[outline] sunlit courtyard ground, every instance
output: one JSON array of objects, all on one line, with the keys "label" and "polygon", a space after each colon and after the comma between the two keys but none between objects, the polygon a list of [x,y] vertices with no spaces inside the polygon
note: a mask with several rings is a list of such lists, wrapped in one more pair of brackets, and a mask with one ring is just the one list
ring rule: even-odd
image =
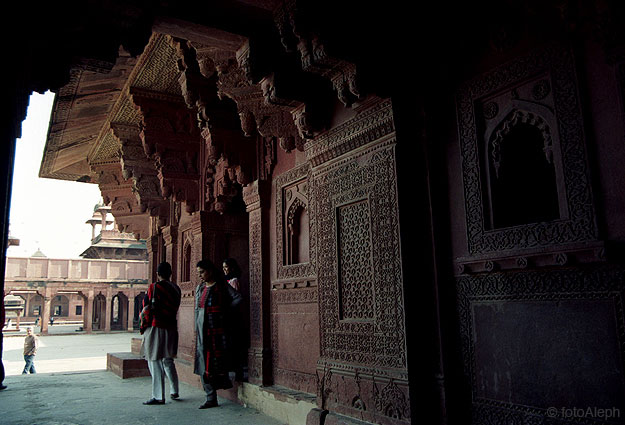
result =
[{"label": "sunlit courtyard ground", "polygon": [[[112,352],[130,352],[130,345],[132,337],[140,337],[139,333],[122,332],[106,334],[102,333],[88,334],[76,332],[77,326],[60,326],[54,325],[51,330],[51,334],[44,336],[36,334],[39,340],[39,348],[35,357],[35,368],[38,373],[65,372],[73,372],[97,370],[105,370],[107,353]],[[5,332],[3,352],[3,360],[6,376],[21,374],[24,366],[23,348],[25,332],[21,330],[19,334]]]}]

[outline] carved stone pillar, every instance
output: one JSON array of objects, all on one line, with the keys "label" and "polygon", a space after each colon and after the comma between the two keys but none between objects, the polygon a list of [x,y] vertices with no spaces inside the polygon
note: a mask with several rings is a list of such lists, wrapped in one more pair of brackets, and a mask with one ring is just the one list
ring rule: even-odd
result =
[{"label": "carved stone pillar", "polygon": [[[177,254],[178,226],[167,226],[162,229],[163,239],[165,244],[166,252],[165,261],[169,262],[172,268],[172,276],[177,276],[178,265],[177,264]],[[154,278],[156,277],[156,273],[154,270]]]},{"label": "carved stone pillar", "polygon": [[49,288],[46,288],[44,295],[43,310],[41,317],[41,334],[48,335],[48,328],[51,312],[51,307],[52,295]]},{"label": "carved stone pillar", "polygon": [[249,382],[258,385],[270,385],[272,382],[269,315],[269,288],[270,284],[269,273],[269,212],[268,203],[270,195],[270,182],[257,180],[243,189],[243,195],[249,217],[249,273],[250,295],[250,348],[248,352]]},{"label": "carved stone pillar", "polygon": [[90,290],[87,297],[85,298],[84,319],[84,329],[86,333],[92,333],[93,325],[93,311],[94,295],[94,291]]},{"label": "carved stone pillar", "polygon": [[153,235],[148,238],[147,243],[147,247],[149,267],[149,274],[148,279],[150,283],[156,281],[156,273],[157,267],[159,263],[159,249],[158,242],[159,244],[159,239],[158,235]]},{"label": "carved stone pillar", "polygon": [[134,300],[135,300],[136,293],[134,290],[124,294],[128,296],[128,310],[127,325],[128,323],[127,329],[130,333],[134,330],[134,325],[133,321],[135,312],[135,304]]},{"label": "carved stone pillar", "polygon": [[111,293],[110,292],[110,287],[108,291],[107,289],[106,303],[105,322],[105,326],[104,330],[106,333],[110,333],[111,329],[112,307],[112,301],[113,297]]}]

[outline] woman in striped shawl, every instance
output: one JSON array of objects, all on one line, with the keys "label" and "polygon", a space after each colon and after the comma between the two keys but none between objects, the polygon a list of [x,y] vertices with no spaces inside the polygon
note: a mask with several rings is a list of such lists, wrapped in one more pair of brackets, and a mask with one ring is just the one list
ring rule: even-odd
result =
[{"label": "woman in striped shawl", "polygon": [[228,339],[227,331],[228,327],[226,322],[228,312],[242,301],[242,296],[227,283],[219,269],[210,260],[202,260],[196,264],[201,284],[196,288],[195,297],[196,354],[195,358],[194,373],[200,375],[202,384],[206,394],[206,401],[198,408],[203,409],[218,406],[216,389],[227,389],[233,387],[228,375],[229,367]]}]

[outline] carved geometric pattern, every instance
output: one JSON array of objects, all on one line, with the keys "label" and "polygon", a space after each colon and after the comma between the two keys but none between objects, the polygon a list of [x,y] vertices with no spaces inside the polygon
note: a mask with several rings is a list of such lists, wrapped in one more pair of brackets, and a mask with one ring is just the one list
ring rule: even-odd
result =
[{"label": "carved geometric pattern", "polygon": [[[406,361],[403,300],[397,207],[394,140],[380,143],[363,152],[327,167],[314,170],[311,185],[314,203],[313,210],[316,223],[318,275],[320,318],[321,353],[323,359],[356,363],[389,368],[406,368]],[[367,199],[371,207],[367,218],[369,225],[361,228],[362,232],[369,229],[371,240],[376,241],[369,255],[361,255],[359,261],[369,262],[371,273],[366,282],[343,281],[343,285],[371,285],[375,294],[371,301],[370,313],[365,314],[372,319],[368,321],[341,320],[341,310],[337,287],[340,270],[337,241],[337,207]],[[358,248],[345,245],[341,256],[360,254]],[[344,293],[351,295],[355,293],[353,288],[345,288]],[[350,305],[348,314],[356,314]]]},{"label": "carved geometric pattern", "polygon": [[170,36],[155,34],[150,41],[151,54],[145,56],[144,62],[137,68],[137,72],[133,79],[133,87],[175,95],[181,95],[181,90],[178,79],[180,72],[177,66],[177,57],[176,50],[170,45]]},{"label": "carved geometric pattern", "polygon": [[373,319],[373,284],[371,254],[372,250],[369,203],[365,200],[337,207],[337,214],[339,266],[339,279],[340,313],[341,319],[352,319],[369,320]]},{"label": "carved geometric pattern", "polygon": [[[622,266],[612,265],[600,265],[561,269],[553,269],[545,272],[535,271],[525,271],[487,274],[462,277],[457,277],[458,308],[460,323],[460,332],[463,354],[464,372],[471,385],[473,402],[473,410],[477,423],[493,424],[510,423],[520,424],[535,423],[538,417],[550,423],[565,424],[582,423],[578,421],[555,420],[552,422],[545,408],[507,403],[491,399],[478,397],[479,392],[476,368],[475,332],[473,315],[475,305],[486,302],[543,301],[587,300],[609,300],[613,306],[616,320],[619,351],[625,354],[625,270]],[[583,423],[596,424],[604,422],[588,421]],[[625,371],[625,359],[620,367]]]},{"label": "carved geometric pattern", "polygon": [[[552,45],[485,74],[466,84],[458,91],[457,102],[460,140],[463,166],[463,181],[466,205],[468,248],[471,255],[515,249],[527,249],[585,241],[596,240],[598,236],[587,162],[583,124],[573,56],[570,50],[558,45]],[[485,171],[480,168],[481,123],[475,105],[496,93],[541,74],[549,75],[550,96],[552,97],[557,128],[550,131],[559,133],[562,174],[566,194],[560,198],[566,200],[569,216],[563,219],[487,231],[485,227],[484,212],[485,201],[482,186]]]},{"label": "carved geometric pattern", "polygon": [[89,157],[90,162],[93,163],[99,161],[115,159],[119,158],[119,154],[120,144],[118,140],[114,138],[112,134],[107,134],[102,138],[101,138],[97,149],[92,156]]},{"label": "carved geometric pattern", "polygon": [[285,304],[312,303],[317,303],[318,299],[318,294],[316,288],[302,288],[304,289],[290,290],[276,290],[272,291],[272,305]]}]

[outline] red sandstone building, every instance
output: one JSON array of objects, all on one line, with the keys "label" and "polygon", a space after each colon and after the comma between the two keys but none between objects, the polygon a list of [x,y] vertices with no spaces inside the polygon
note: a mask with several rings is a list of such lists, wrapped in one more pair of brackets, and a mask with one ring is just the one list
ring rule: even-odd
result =
[{"label": "red sandstone building", "polygon": [[[42,334],[47,334],[49,325],[80,324],[85,332],[120,330],[132,331],[137,328],[140,309],[147,290],[148,265],[144,241],[137,241],[134,235],[122,233],[116,230],[107,230],[107,225],[114,222],[106,217],[110,207],[98,205],[93,216],[87,223],[93,225],[92,243],[81,255],[81,259],[64,259],[48,258],[39,250],[29,258],[7,257],[4,281],[4,294],[20,297],[23,301],[20,322],[31,324],[39,324]],[[96,225],[102,226],[99,234],[95,234]],[[10,314],[6,317],[11,318],[15,314]]]},{"label": "red sandstone building", "polygon": [[[611,422],[625,424],[625,270],[622,251],[625,238],[625,9],[622,1],[574,0],[449,2],[329,2],[321,0],[235,0],[210,2],[122,2],[50,3],[20,12],[4,27],[9,87],[16,89],[5,97],[15,114],[4,116],[3,182],[10,182],[12,149],[31,91],[54,90],[56,97],[40,176],[97,184],[120,227],[147,241],[151,278],[159,261],[170,261],[183,294],[179,318],[180,344],[177,366],[182,379],[198,384],[191,372],[194,354],[193,305],[197,260],[235,257],[243,267],[242,291],[249,303],[249,380],[225,396],[264,410],[290,424],[577,424],[581,419],[551,416],[567,409],[619,409],[620,415]],[[585,423],[606,423],[600,418],[584,418]]]}]

